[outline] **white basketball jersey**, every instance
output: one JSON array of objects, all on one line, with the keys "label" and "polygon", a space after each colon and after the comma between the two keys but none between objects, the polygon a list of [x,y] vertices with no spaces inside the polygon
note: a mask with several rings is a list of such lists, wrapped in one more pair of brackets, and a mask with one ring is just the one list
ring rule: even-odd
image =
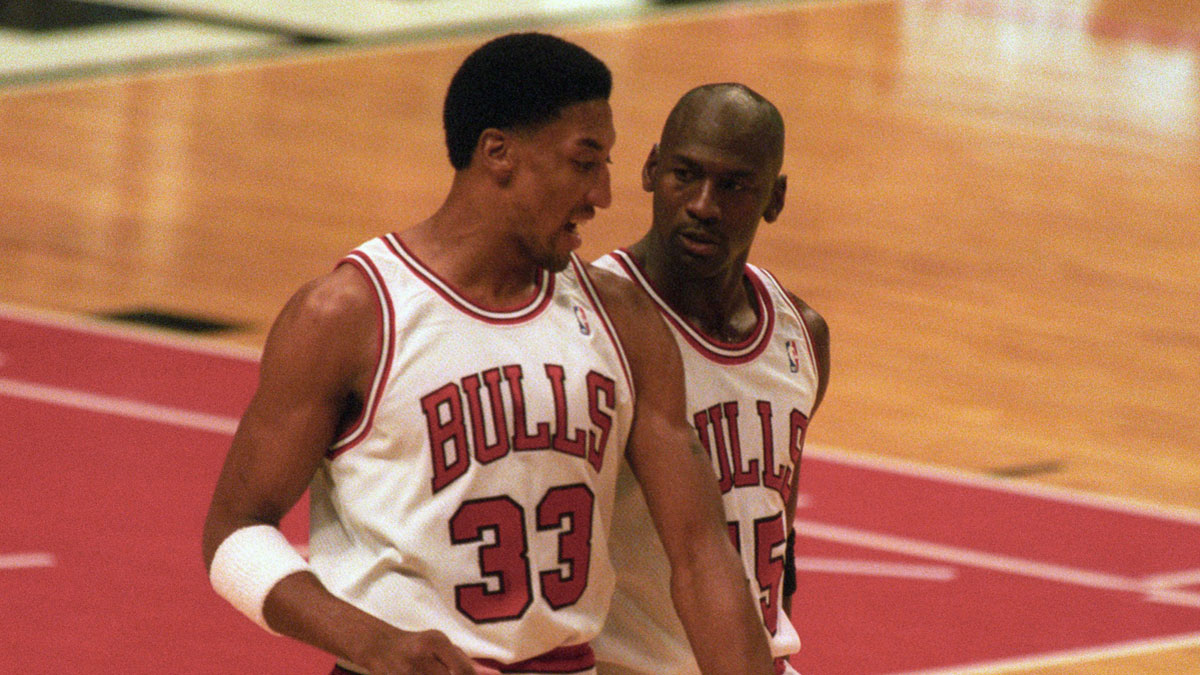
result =
[{"label": "white basketball jersey", "polygon": [[361,416],[331,448],[311,484],[310,557],[315,573],[332,593],[403,630],[439,629],[471,657],[490,665],[532,662],[518,672],[593,672],[589,642],[601,627],[614,583],[607,544],[616,480],[631,422],[633,393],[627,362],[610,323],[577,257],[560,273],[543,272],[537,295],[524,306],[494,311],[472,304],[417,260],[394,234],[365,242],[342,262],[356,266],[376,289],[382,321],[381,350],[374,386]]},{"label": "white basketball jersey", "polygon": [[[784,658],[800,649],[799,638],[781,603],[787,528],[785,506],[789,500],[817,390],[818,374],[810,336],[799,311],[779,283],[766,271],[748,264],[744,273],[754,289],[758,321],[749,338],[737,344],[720,343],[703,335],[665,303],[626,251],[617,250],[594,264],[632,279],[655,301],[675,336],[681,352],[686,380],[688,412],[719,479],[729,533],[756,592],[778,672],[791,672]],[[593,643],[601,675],[632,674],[679,675],[700,673],[682,627],[673,610],[669,592],[669,566],[638,485],[627,467],[621,470],[610,548],[617,573],[617,588],[603,632]]]}]

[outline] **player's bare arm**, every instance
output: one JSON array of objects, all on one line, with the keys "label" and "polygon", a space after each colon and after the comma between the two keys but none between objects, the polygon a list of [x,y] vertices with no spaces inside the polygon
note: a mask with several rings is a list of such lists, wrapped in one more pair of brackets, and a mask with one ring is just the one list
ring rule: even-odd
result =
[{"label": "player's bare arm", "polygon": [[[256,525],[276,527],[303,494],[326,452],[344,425],[353,421],[366,398],[379,350],[375,294],[359,272],[346,264],[299,289],[281,312],[268,337],[261,362],[259,386],[240,423],[216,487],[204,529],[203,552],[206,565],[211,566],[219,545],[233,532]],[[468,659],[439,632],[404,633],[331,595],[311,572],[299,571],[283,578],[269,590],[261,610],[269,628],[301,640],[380,673],[475,673]]]},{"label": "player's bare arm", "polygon": [[710,460],[687,421],[681,357],[665,323],[647,297],[626,280],[593,268],[593,278],[617,329],[629,359],[637,393],[634,422],[626,454],[630,465],[642,486],[646,501],[671,564],[671,595],[699,665],[705,674],[773,673],[769,649],[742,565],[727,535],[723,507]]}]

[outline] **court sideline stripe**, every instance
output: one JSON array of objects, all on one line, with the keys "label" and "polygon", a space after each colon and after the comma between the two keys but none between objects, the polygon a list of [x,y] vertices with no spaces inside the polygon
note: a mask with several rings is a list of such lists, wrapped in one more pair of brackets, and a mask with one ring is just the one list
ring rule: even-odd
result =
[{"label": "court sideline stripe", "polygon": [[[1005,480],[963,470],[924,464],[908,460],[845,450],[826,446],[810,446],[805,449],[805,455],[820,457],[834,463],[859,466],[926,479],[962,484],[1021,495],[1040,497],[1068,503],[1170,519],[1191,524],[1200,524],[1200,511],[1174,506],[1166,506],[1143,502],[1132,499],[1070,489],[1029,481]],[[0,316],[14,320],[180,349],[196,353],[204,353],[255,362],[261,357],[258,350],[233,344],[176,336],[154,331],[115,325],[79,315],[26,308],[0,302]],[[229,419],[221,417],[217,428],[228,428]],[[178,411],[187,416],[198,414],[185,411]],[[93,395],[80,392],[85,397]]]},{"label": "court sideline stripe", "polygon": [[[833,447],[809,445],[804,453],[838,464],[858,466],[925,479],[980,487],[991,490],[1105,509],[1169,519],[1192,524],[1200,524],[1200,511],[1183,507],[1159,505],[1126,498],[1053,486],[1038,482],[1000,479],[960,469],[922,464],[915,461],[851,451]],[[86,316],[25,308],[0,302],[0,316],[12,320],[85,332],[199,353],[204,353],[249,361],[259,361],[260,350],[233,344],[195,339],[110,324]],[[144,403],[130,402],[144,410],[148,407],[180,414],[185,418],[206,417],[215,422],[214,429],[236,428],[236,420],[211,416]],[[79,392],[85,399],[96,395]],[[119,409],[121,399],[113,399]],[[151,421],[167,421],[152,417]]]},{"label": "court sideline stripe", "polygon": [[1170,506],[1145,502],[1136,499],[1074,489],[1025,480],[1002,479],[961,469],[925,464],[911,460],[847,450],[828,446],[805,446],[804,455],[814,456],[833,463],[868,468],[927,480],[964,485],[1024,496],[1031,496],[1055,501],[1176,521],[1200,526],[1200,511],[1181,506]]},{"label": "court sideline stripe", "polygon": [[890,563],[877,561],[801,556],[796,558],[795,569],[799,572],[898,578],[920,580],[948,582],[957,578],[957,571],[952,567],[944,565],[931,565],[908,563]]},{"label": "court sideline stripe", "polygon": [[962,547],[947,545],[911,538],[874,532],[797,518],[795,526],[799,536],[824,540],[948,563],[991,570],[997,572],[1046,580],[1071,585],[1142,595],[1146,600],[1166,604],[1200,608],[1200,594],[1182,591],[1110,573],[1071,567]]},{"label": "court sideline stripe", "polygon": [[13,397],[36,402],[125,417],[228,435],[232,435],[236,431],[238,420],[231,418],[192,411],[134,400],[96,394],[54,386],[23,382],[9,378],[0,377],[0,395]]},{"label": "court sideline stripe", "polygon": [[0,554],[0,570],[9,570],[54,567],[57,563],[57,557],[50,553],[46,553],[37,552],[33,553],[22,553]]},{"label": "court sideline stripe", "polygon": [[1200,647],[1200,632],[1167,637],[1117,643],[1110,645],[1049,653],[1041,655],[955,666],[930,670],[907,671],[888,675],[988,675],[1021,670],[1078,664],[1082,662],[1121,658],[1156,652]]},{"label": "court sideline stripe", "polygon": [[[834,526],[798,518],[796,522],[802,535],[929,558],[1103,589],[1145,593],[1155,600],[1175,603],[1180,601],[1156,596],[1154,589],[1139,581],[1105,573],[1081,570],[1005,556]],[[101,395],[49,385],[28,383],[0,377],[0,394],[52,405],[64,406],[229,435],[236,431],[238,419],[202,413],[128,399]]]},{"label": "court sideline stripe", "polygon": [[29,308],[0,302],[0,318],[37,325],[122,339],[134,342],[172,348],[197,353],[255,362],[260,359],[260,351],[251,347],[164,332],[151,329],[141,329],[92,318],[84,315]]}]

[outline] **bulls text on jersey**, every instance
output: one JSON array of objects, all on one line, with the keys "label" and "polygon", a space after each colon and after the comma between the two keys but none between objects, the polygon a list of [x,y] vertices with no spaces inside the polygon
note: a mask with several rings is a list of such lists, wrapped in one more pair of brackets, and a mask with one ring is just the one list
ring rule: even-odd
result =
[{"label": "bulls text on jersey", "polygon": [[789,412],[789,430],[786,450],[791,463],[780,465],[775,462],[776,448],[772,423],[774,412],[770,401],[757,400],[756,411],[759,423],[755,425],[759,428],[755,442],[762,443],[762,467],[757,459],[743,460],[742,424],[738,401],[734,400],[716,404],[694,413],[693,422],[701,442],[712,459],[717,472],[721,493],[725,494],[735,487],[746,487],[762,485],[779,493],[785,503],[789,502],[792,490],[792,471],[799,465],[809,418],[795,408]]},{"label": "bulls text on jersey", "polygon": [[[525,374],[521,364],[512,364],[471,374],[443,385],[420,399],[428,430],[433,472],[432,485],[435,494],[465,474],[472,461],[488,464],[515,452],[549,450],[577,457],[587,462],[597,473],[601,470],[608,436],[612,428],[617,385],[612,378],[591,370],[583,378],[587,394],[587,418],[591,426],[570,428],[566,389],[569,384],[563,366],[548,363],[543,366],[545,381],[527,385],[548,387],[554,404],[554,421],[536,421],[531,431],[526,413]],[[486,409],[482,390],[487,389]]]}]

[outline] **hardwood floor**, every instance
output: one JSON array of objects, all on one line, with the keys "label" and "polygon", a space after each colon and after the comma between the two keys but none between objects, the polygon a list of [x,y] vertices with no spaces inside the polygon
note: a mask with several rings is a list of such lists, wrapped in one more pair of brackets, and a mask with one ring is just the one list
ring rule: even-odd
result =
[{"label": "hardwood floor", "polygon": [[[638,171],[669,108],[683,91],[704,81],[740,80],[776,101],[788,124],[789,201],[778,223],[762,226],[753,257],[827,317],[833,336],[833,381],[808,442],[1028,480],[1179,509],[1200,510],[1200,4],[1193,0],[881,0],[708,7],[556,30],[602,56],[614,70],[618,142],[613,159],[614,205],[585,227],[585,258],[632,241],[648,224],[649,201],[638,185]],[[297,58],[0,90],[0,301],[55,311],[93,313],[143,307],[228,321],[247,328],[219,339],[256,347],[289,293],[367,237],[413,223],[438,206],[451,176],[441,141],[440,100],[450,73],[483,35],[419,45],[315,51]],[[1200,650],[1192,648],[1030,673],[1200,673]]]}]

